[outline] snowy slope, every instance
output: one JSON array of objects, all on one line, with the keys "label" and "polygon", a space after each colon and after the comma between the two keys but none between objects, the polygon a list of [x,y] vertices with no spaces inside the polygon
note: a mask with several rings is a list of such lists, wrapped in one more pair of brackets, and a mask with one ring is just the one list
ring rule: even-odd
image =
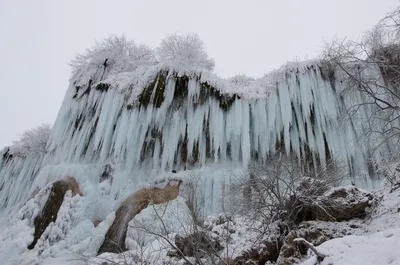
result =
[{"label": "snowy slope", "polygon": [[331,240],[324,243],[318,247],[318,250],[326,255],[323,261],[319,263],[315,256],[304,262],[299,263],[303,265],[313,265],[317,264],[324,265],[375,265],[379,264],[382,265],[391,264],[395,265],[400,264],[400,250],[399,252],[400,228],[395,229],[390,229],[370,235],[362,236],[348,236],[341,238]]},{"label": "snowy slope", "polygon": [[[400,264],[400,248],[399,244],[400,236],[400,190],[399,186],[400,180],[400,176],[397,172],[397,175],[392,175],[391,183],[387,178],[383,181],[381,189],[377,190],[375,194],[380,200],[376,206],[369,215],[367,219],[362,222],[355,222],[357,227],[353,234],[346,237],[329,240],[316,248],[327,257],[322,262],[317,264],[317,258],[313,253],[309,253],[312,257],[299,264],[306,265],[313,265],[318,264],[325,265],[353,265]],[[392,165],[396,168],[398,164]]]}]

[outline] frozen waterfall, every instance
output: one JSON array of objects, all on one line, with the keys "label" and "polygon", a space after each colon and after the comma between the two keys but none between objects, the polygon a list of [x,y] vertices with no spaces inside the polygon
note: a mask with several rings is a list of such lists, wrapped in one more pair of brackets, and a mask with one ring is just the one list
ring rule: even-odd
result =
[{"label": "frozen waterfall", "polygon": [[[182,71],[157,65],[138,67],[135,71],[121,73],[109,70],[105,64],[94,70],[77,73],[71,80],[52,132],[47,152],[44,156],[31,155],[11,157],[5,152],[0,162],[0,207],[14,205],[27,199],[34,188],[32,183],[47,182],[57,179],[57,174],[47,168],[62,167],[66,165],[75,165],[93,169],[87,176],[91,176],[91,181],[96,182],[104,165],[112,164],[115,170],[111,191],[114,198],[126,196],[127,187],[132,191],[154,179],[172,175],[170,171],[177,171],[176,176],[184,176],[184,170],[216,165],[219,169],[231,167],[245,170],[251,161],[263,162],[277,151],[294,155],[300,161],[308,161],[324,166],[327,160],[344,161],[347,166],[354,168],[364,168],[367,147],[358,141],[357,134],[362,131],[362,119],[350,124],[342,119],[342,110],[349,101],[363,100],[358,96],[344,99],[340,92],[344,89],[339,74],[330,72],[321,62],[313,61],[308,63],[288,65],[270,74],[242,86],[228,80],[223,80],[204,70]],[[225,180],[217,170],[203,170],[203,192],[205,197],[209,198],[221,191]],[[38,173],[42,169],[51,173]],[[212,207],[213,202],[206,202]]]}]

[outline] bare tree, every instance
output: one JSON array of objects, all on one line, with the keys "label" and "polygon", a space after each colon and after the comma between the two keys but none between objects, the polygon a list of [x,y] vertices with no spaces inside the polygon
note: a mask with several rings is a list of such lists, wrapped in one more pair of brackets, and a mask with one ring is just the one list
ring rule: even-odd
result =
[{"label": "bare tree", "polygon": [[323,56],[331,71],[335,73],[330,75],[331,79],[338,78],[343,83],[340,96],[346,107],[345,112],[347,116],[352,118],[352,123],[362,119],[361,133],[366,143],[370,145],[371,154],[385,145],[387,149],[394,151],[393,145],[398,147],[400,143],[400,48],[400,6],[386,16],[359,41],[336,40],[326,46]]},{"label": "bare tree", "polygon": [[[278,220],[291,223],[298,222],[302,218],[298,215],[300,212],[300,208],[305,204],[320,196],[331,187],[339,185],[345,176],[339,165],[329,161],[326,166],[320,167],[313,172],[305,171],[294,157],[278,154],[262,164],[253,164],[250,169],[248,176],[237,180],[234,184],[236,190],[242,192],[243,196],[243,204],[237,204],[244,208],[241,214],[248,214],[253,220],[261,220],[264,224],[271,224]],[[268,231],[268,225],[264,227]],[[261,230],[261,234],[265,233]]]}]

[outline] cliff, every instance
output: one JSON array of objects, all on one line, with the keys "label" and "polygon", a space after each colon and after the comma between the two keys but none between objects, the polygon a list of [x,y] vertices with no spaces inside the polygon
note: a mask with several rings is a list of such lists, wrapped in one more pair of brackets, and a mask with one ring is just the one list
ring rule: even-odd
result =
[{"label": "cliff", "polygon": [[[121,225],[115,222],[124,220],[123,228],[126,234],[130,220],[120,215],[126,211],[117,208],[139,189],[146,191],[171,180],[182,182],[183,190],[192,191],[189,195],[180,193],[178,201],[182,207],[181,196],[185,197],[187,207],[192,214],[198,206],[203,214],[216,213],[225,210],[224,199],[245,196],[245,191],[234,191],[231,183],[249,179],[253,168],[266,165],[275,157],[285,157],[300,165],[300,173],[319,175],[319,170],[331,167],[344,168],[350,173],[344,182],[372,187],[374,178],[374,170],[368,163],[372,156],[371,147],[382,139],[376,138],[365,139],[361,137],[366,129],[365,124],[377,106],[370,104],[363,104],[362,110],[350,116],[347,108],[355,103],[368,103],[360,92],[348,93],[343,73],[324,60],[290,63],[258,79],[242,77],[223,79],[214,74],[207,60],[197,65],[133,58],[130,53],[103,53],[83,62],[72,77],[44,153],[22,153],[13,147],[4,149],[0,157],[0,209],[3,214],[16,222],[13,226],[15,230],[6,231],[5,238],[11,238],[20,233],[35,234],[34,243],[25,236],[17,252],[22,253],[28,245],[42,258],[52,257],[71,245],[91,256],[96,255],[110,226],[119,234]],[[53,194],[55,184],[70,177],[74,178],[80,193],[70,193],[66,187],[60,194]],[[376,66],[367,67],[366,75],[381,77],[381,71]],[[52,216],[41,223],[45,224],[35,230],[34,220],[39,220],[45,211]],[[391,149],[389,142],[379,150],[386,151]],[[195,196],[199,205],[191,205]],[[51,198],[58,198],[57,202],[50,202]],[[152,204],[149,199],[144,207]],[[229,207],[236,208],[231,201]],[[118,239],[125,240],[125,234]]]}]

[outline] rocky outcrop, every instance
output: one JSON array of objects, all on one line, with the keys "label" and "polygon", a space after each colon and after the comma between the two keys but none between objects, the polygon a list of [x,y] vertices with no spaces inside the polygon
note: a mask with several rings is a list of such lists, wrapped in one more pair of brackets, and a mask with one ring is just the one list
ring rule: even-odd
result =
[{"label": "rocky outcrop", "polygon": [[314,220],[319,221],[343,221],[355,218],[361,218],[365,217],[367,208],[372,205],[374,198],[372,193],[360,190],[355,187],[342,187],[333,189],[320,196],[315,197],[301,196],[299,197],[293,196],[286,202],[287,208],[291,210],[287,213],[291,216],[286,216],[286,219],[298,224],[304,221],[310,221]]},{"label": "rocky outcrop", "polygon": [[115,219],[106,235],[103,243],[98,251],[98,255],[106,252],[119,253],[123,252],[127,250],[125,242],[129,222],[138,214],[150,204],[161,204],[177,198],[179,193],[180,181],[177,185],[167,184],[165,188],[145,188],[138,191],[126,199],[117,210]]},{"label": "rocky outcrop", "polygon": [[54,182],[51,189],[49,196],[40,214],[35,218],[34,223],[35,229],[33,242],[28,246],[28,249],[33,249],[41,236],[50,223],[56,221],[58,212],[63,202],[65,194],[69,189],[72,193],[72,197],[78,194],[82,196],[82,194],[79,188],[79,185],[75,179],[69,176],[68,178]]}]

